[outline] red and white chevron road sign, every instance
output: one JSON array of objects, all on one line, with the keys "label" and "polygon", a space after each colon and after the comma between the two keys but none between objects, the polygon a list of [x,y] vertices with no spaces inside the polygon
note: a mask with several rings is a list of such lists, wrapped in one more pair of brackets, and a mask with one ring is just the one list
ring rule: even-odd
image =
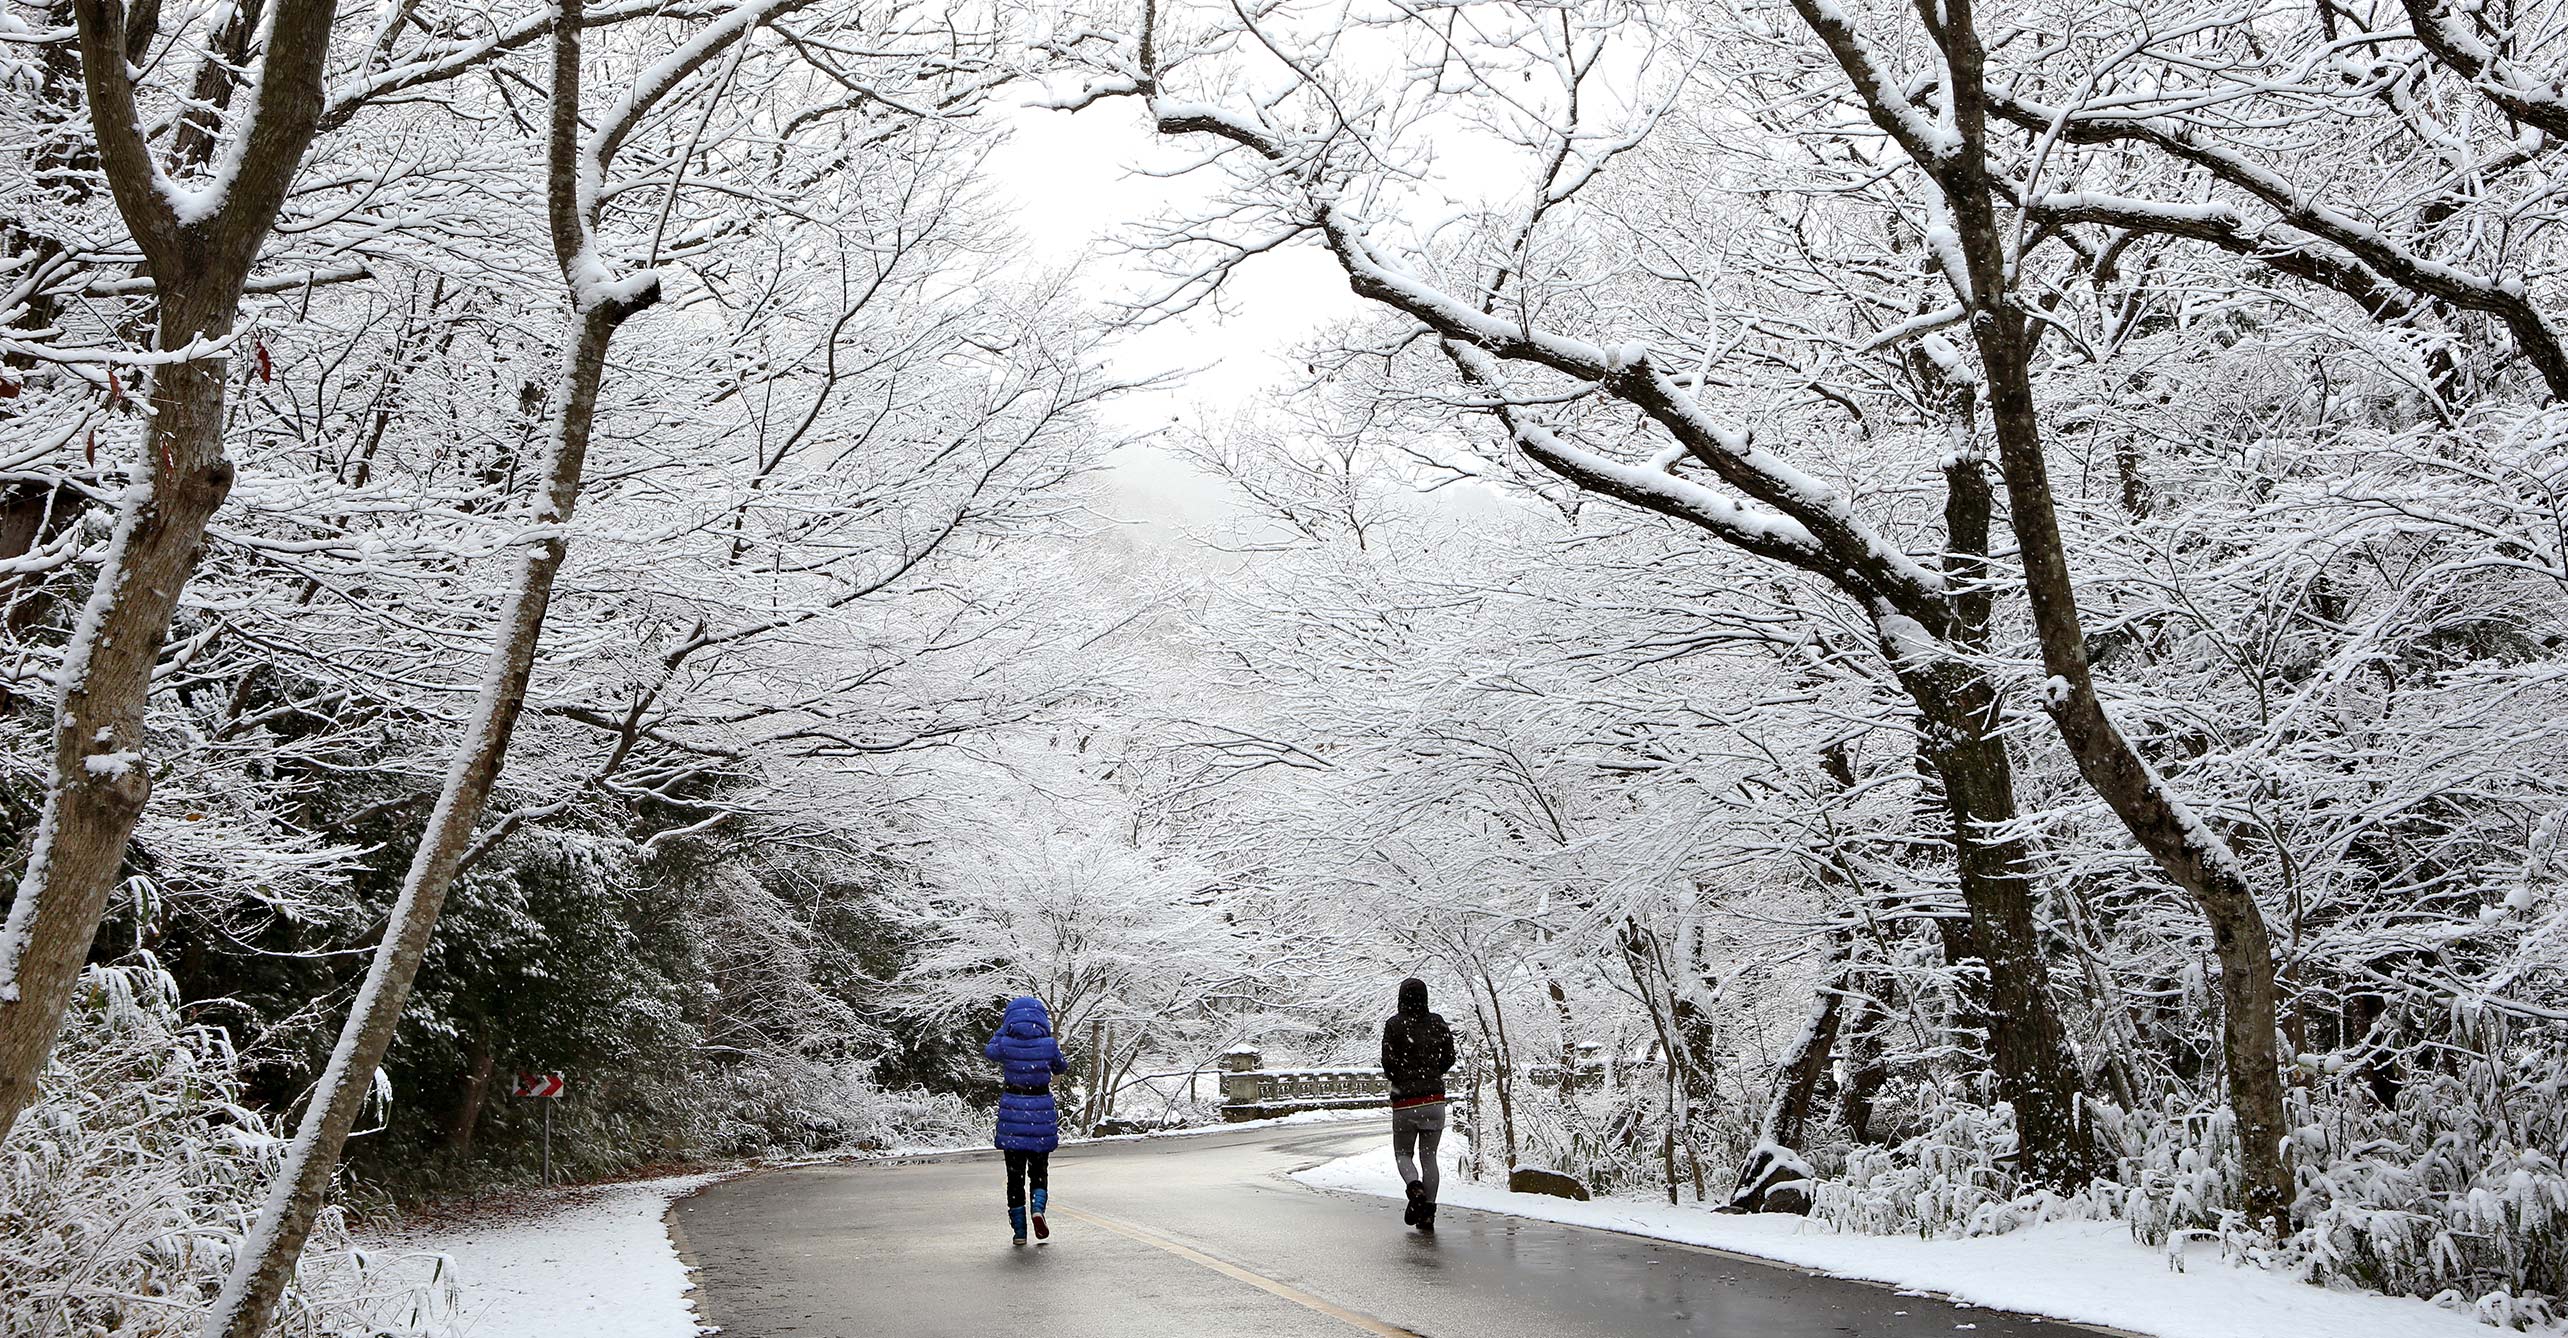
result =
[{"label": "red and white chevron road sign", "polygon": [[513,1095],[519,1097],[558,1098],[564,1095],[566,1085],[563,1076],[558,1073],[519,1073]]}]

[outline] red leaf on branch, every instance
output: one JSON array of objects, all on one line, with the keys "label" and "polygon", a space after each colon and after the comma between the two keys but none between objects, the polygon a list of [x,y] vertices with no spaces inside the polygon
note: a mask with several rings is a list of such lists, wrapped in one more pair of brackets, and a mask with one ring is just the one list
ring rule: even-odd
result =
[{"label": "red leaf on branch", "polygon": [[254,339],[253,346],[260,378],[263,383],[272,383],[273,379],[271,355],[262,341]]}]

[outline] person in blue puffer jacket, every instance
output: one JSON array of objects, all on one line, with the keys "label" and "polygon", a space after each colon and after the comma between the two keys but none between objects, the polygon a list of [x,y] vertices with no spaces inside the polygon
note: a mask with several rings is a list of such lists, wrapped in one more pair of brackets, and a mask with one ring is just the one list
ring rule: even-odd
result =
[{"label": "person in blue puffer jacket", "polygon": [[1001,1065],[1003,1089],[998,1106],[994,1145],[1004,1152],[1007,1175],[1007,1205],[1016,1245],[1025,1244],[1029,1220],[1027,1192],[1031,1187],[1031,1223],[1037,1239],[1047,1239],[1048,1157],[1059,1143],[1057,1107],[1050,1091],[1051,1076],[1067,1072],[1067,1063],[1054,1037],[1046,1005],[1033,996],[1017,996],[1007,1004],[1000,1027],[984,1048],[985,1056]]}]

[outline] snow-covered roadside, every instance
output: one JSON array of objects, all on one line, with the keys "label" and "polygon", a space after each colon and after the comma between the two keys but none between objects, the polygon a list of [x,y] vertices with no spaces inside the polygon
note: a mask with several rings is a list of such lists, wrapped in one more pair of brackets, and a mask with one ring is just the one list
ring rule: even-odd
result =
[{"label": "snow-covered roadside", "polygon": [[[422,1326],[462,1338],[558,1338],[565,1334],[612,1335],[616,1338],[695,1338],[706,1329],[693,1306],[691,1279],[668,1234],[665,1218],[670,1202],[737,1172],[724,1171],[532,1193],[518,1206],[486,1208],[468,1217],[358,1235],[370,1269],[384,1282],[432,1281],[431,1291],[453,1297],[448,1327]],[[1383,1120],[1383,1111],[1371,1110],[1308,1113],[1251,1122],[1068,1141],[1063,1146],[1176,1138],[1267,1128]],[[764,1167],[892,1160],[987,1151],[978,1144],[947,1148],[903,1148],[874,1153],[770,1161]]]},{"label": "snow-covered roadside", "polygon": [[[2225,1264],[2209,1248],[2188,1253],[2179,1272],[2165,1251],[2141,1245],[2119,1223],[2059,1222],[1967,1241],[1837,1234],[1798,1216],[1718,1214],[1698,1208],[1622,1199],[1581,1202],[1505,1191],[1460,1180],[1449,1166],[1440,1194],[1443,1204],[1633,1234],[1786,1263],[1824,1274],[1876,1282],[1995,1308],[2167,1338],[2304,1338],[2324,1334],[2382,1338],[2502,1338],[2506,1332],[2421,1300],[2328,1290],[2269,1273]],[[1295,1179],[1316,1188],[1399,1198],[1401,1184],[1387,1147],[1299,1171]]]},{"label": "snow-covered roadside", "polygon": [[460,1338],[548,1338],[588,1334],[630,1338],[695,1338],[704,1328],[690,1298],[693,1285],[663,1222],[670,1201],[724,1177],[720,1172],[567,1189],[529,1197],[525,1208],[361,1236],[359,1244],[379,1271],[406,1279],[428,1277],[442,1258],[456,1298],[450,1331]]}]

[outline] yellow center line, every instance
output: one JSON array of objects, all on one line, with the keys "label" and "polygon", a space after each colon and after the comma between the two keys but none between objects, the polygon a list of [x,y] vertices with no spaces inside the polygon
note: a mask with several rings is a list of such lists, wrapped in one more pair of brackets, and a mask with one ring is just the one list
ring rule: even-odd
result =
[{"label": "yellow center line", "polygon": [[1335,1304],[1317,1296],[1207,1254],[1149,1230],[1081,1209],[1062,1207],[1055,1210],[1161,1250],[1337,1320],[1363,1332],[1387,1338],[1422,1338],[1415,1332]]}]

